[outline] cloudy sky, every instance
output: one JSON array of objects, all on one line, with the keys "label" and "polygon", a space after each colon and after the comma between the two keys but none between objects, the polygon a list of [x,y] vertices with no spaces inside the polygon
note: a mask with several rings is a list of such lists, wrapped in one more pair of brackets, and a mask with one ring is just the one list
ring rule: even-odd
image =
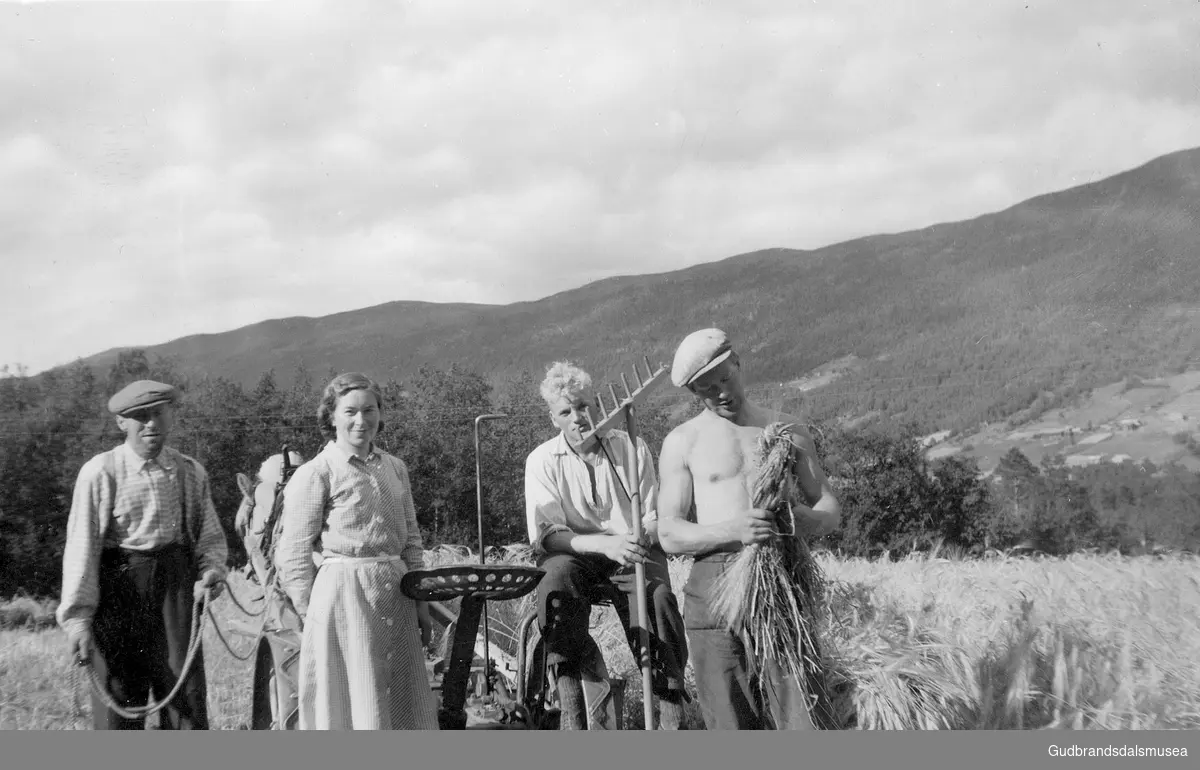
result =
[{"label": "cloudy sky", "polygon": [[318,316],[402,299],[503,303],[540,298],[608,275],[667,271],[765,247],[813,248],[872,233],[901,231],[999,210],[1025,198],[1101,178],[1200,142],[1200,4],[1195,0],[808,0],[740,2],[573,0],[269,1],[0,2],[0,364],[25,364],[33,372],[116,346],[149,344],[290,315]]}]

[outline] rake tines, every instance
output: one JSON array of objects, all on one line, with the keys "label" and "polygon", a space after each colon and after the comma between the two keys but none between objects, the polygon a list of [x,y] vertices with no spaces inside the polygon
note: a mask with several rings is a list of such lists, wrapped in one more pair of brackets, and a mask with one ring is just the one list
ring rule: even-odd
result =
[{"label": "rake tines", "polygon": [[596,406],[601,418],[598,424],[588,415],[589,430],[581,439],[585,443],[598,433],[613,427],[624,419],[630,407],[645,400],[650,389],[656,386],[669,369],[662,364],[657,371],[653,371],[648,357],[643,356],[645,367],[645,375],[640,372],[636,364],[632,368],[633,382],[638,384],[632,392],[625,373],[620,374],[620,379],[625,395],[624,399],[619,398],[615,386],[611,383],[607,385],[612,404],[611,412],[600,391],[595,392]]}]

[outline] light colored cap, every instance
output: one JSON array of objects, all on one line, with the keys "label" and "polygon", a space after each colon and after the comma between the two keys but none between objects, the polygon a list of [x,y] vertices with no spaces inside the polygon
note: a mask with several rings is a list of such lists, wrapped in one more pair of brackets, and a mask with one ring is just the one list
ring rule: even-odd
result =
[{"label": "light colored cap", "polygon": [[168,384],[150,380],[140,380],[130,384],[111,397],[108,404],[109,411],[116,415],[126,415],[127,413],[167,403],[177,403],[179,399],[179,394],[176,388]]},{"label": "light colored cap", "polygon": [[685,387],[701,375],[717,366],[732,354],[732,347],[727,335],[721,329],[709,328],[691,333],[682,341],[676,351],[671,372],[671,380],[676,387]]}]

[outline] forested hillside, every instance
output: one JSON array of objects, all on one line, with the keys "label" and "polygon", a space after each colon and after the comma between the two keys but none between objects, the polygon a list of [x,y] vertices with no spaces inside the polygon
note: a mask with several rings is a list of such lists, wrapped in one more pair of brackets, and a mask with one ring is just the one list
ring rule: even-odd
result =
[{"label": "forested hillside", "polygon": [[[668,363],[677,341],[694,328],[718,324],[732,333],[745,355],[747,376],[774,398],[790,398],[797,390],[783,386],[830,362],[854,356],[857,363],[846,375],[805,394],[804,406],[813,416],[848,420],[873,417],[914,421],[924,430],[969,429],[982,422],[1030,416],[1126,375],[1173,374],[1200,360],[1200,226],[1200,149],[1170,155],[1095,183],[1037,197],[1003,211],[907,233],[878,235],[811,251],[770,249],[670,273],[610,278],[533,302],[504,305],[441,305],[401,302],[315,319],[285,319],[147,348],[149,354],[174,359],[182,370],[217,375],[251,388],[263,371],[274,370],[285,386],[299,365],[310,371],[361,369],[381,378],[408,379],[421,367],[459,365],[484,374],[494,385],[567,356],[598,372],[612,371],[643,355]],[[86,359],[101,374],[114,363],[117,350]]]},{"label": "forested hillside", "polygon": [[[818,423],[813,425],[822,462],[843,505],[844,526],[817,545],[857,556],[931,548],[939,544],[975,555],[1024,543],[1053,554],[1092,547],[1142,551],[1156,547],[1175,549],[1200,547],[1200,477],[1179,466],[1125,463],[1072,472],[1053,460],[1036,465],[1015,450],[1005,457],[1000,472],[988,480],[970,458],[925,459],[911,425],[889,433]],[[245,559],[231,527],[240,501],[236,473],[254,474],[262,461],[286,443],[309,459],[322,445],[314,413],[325,378],[295,371],[291,384],[282,388],[272,372],[264,372],[251,389],[222,377],[188,378],[166,361],[135,351],[123,355],[102,377],[83,365],[38,378],[0,376],[0,597],[18,591],[51,596],[58,591],[66,523],[75,476],[88,457],[117,445],[122,439],[105,407],[109,394],[132,380],[151,377],[177,384],[185,392],[172,445],[202,461],[211,476],[214,500],[229,539],[235,565]],[[409,463],[421,529],[428,544],[449,543],[476,546],[475,416],[499,410],[510,418],[483,424],[481,457],[486,541],[496,546],[524,541],[523,464],[527,453],[554,433],[532,373],[512,379],[496,389],[480,373],[456,367],[440,369],[427,367],[405,380],[385,381],[385,426],[379,443]],[[682,416],[651,405],[639,411],[639,427],[657,457],[665,433]]]},{"label": "forested hillside", "polygon": [[[388,428],[380,441],[411,466],[421,526],[429,542],[475,543],[473,419],[499,409],[510,419],[485,425],[482,460],[488,540],[498,544],[523,540],[523,457],[552,431],[536,388],[547,363],[567,357],[590,369],[599,382],[614,381],[636,362],[668,363],[679,340],[692,329],[717,324],[733,334],[756,398],[803,416],[819,435],[823,462],[843,502],[845,526],[822,545],[855,554],[947,544],[976,553],[1023,543],[1054,553],[1083,548],[1194,548],[1200,539],[1200,481],[1187,467],[1132,458],[1086,468],[1069,468],[1055,451],[1039,451],[1037,463],[1012,446],[987,476],[967,451],[931,459],[915,439],[934,430],[969,434],[983,423],[1006,423],[1005,431],[1055,409],[1058,416],[1025,437],[1050,447],[1040,430],[1073,433],[1068,407],[1100,386],[1124,380],[1120,393],[1086,412],[1122,418],[1112,399],[1149,404],[1140,380],[1200,368],[1200,226],[1200,149],[1170,155],[1102,181],[1033,199],[1001,212],[913,232],[865,238],[812,251],[771,249],[665,274],[611,278],[534,302],[505,305],[442,305],[402,302],[315,319],[285,319],[137,350],[116,350],[32,377],[19,369],[0,374],[0,591],[55,592],[71,489],[82,462],[121,439],[103,404],[119,385],[147,376],[175,383],[187,392],[174,444],[208,467],[218,508],[229,528],[240,500],[235,473],[251,473],[286,441],[309,458],[321,445],[314,418],[319,389],[333,372],[359,369],[387,384]],[[1182,459],[1200,456],[1189,407],[1197,396],[1192,375],[1153,382],[1172,394],[1152,417]],[[656,452],[667,430],[698,408],[684,391],[664,385],[642,412],[642,430]],[[1106,441],[1101,429],[1080,441]]]}]

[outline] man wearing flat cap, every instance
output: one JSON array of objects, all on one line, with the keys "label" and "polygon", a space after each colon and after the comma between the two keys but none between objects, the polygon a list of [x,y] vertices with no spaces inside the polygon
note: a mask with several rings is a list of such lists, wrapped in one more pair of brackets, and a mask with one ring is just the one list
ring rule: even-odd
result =
[{"label": "man wearing flat cap", "polygon": [[[710,604],[715,582],[744,547],[782,536],[814,537],[831,532],[839,523],[840,507],[818,461],[811,435],[792,417],[749,402],[743,386],[740,360],[727,335],[719,329],[702,329],[687,336],[677,348],[671,373],[673,383],[690,391],[701,400],[705,411],[670,431],[660,452],[659,537],[665,552],[693,556],[693,565],[684,589],[684,618],[700,704],[707,730],[814,729],[800,684],[772,669],[769,662],[748,666],[754,653],[713,614]],[[757,473],[756,445],[766,426],[779,422],[791,425],[792,440],[798,449],[797,478],[805,499],[794,501],[795,534],[777,532],[774,513],[753,507],[752,495]],[[771,685],[769,697],[760,697],[749,672],[762,668]]]},{"label": "man wearing flat cap", "polygon": [[[207,473],[198,461],[166,446],[173,424],[173,408],[180,394],[173,386],[145,379],[129,385],[110,398],[108,406],[126,439],[120,446],[89,459],[78,475],[68,522],[63,564],[63,585],[57,620],[67,633],[69,652],[77,662],[91,661],[112,699],[124,709],[144,707],[152,695],[157,703],[176,687],[190,643],[194,600],[206,593],[214,599],[226,574],[227,544],[212,501]],[[176,698],[159,713],[161,729],[207,730],[208,723],[203,653],[198,650],[187,678]],[[144,730],[144,720],[123,718],[93,693],[93,722],[96,730]]]}]

